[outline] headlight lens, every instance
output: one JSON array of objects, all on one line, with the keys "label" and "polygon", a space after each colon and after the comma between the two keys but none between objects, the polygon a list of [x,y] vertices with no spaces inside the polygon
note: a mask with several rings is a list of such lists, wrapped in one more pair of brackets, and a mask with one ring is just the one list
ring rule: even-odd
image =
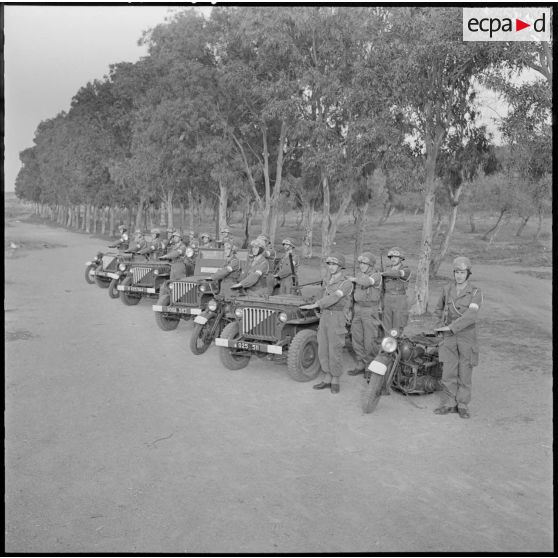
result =
[{"label": "headlight lens", "polygon": [[159,270],[155,269],[157,270],[154,270],[154,275],[158,275],[159,274]]},{"label": "headlight lens", "polygon": [[281,312],[278,317],[281,322],[285,323],[288,319],[288,317],[286,313],[285,312]]},{"label": "headlight lens", "polygon": [[202,292],[206,292],[208,289],[207,285],[206,284],[202,284],[199,286],[199,290]]},{"label": "headlight lens", "polygon": [[382,350],[388,353],[391,353],[395,351],[397,347],[397,340],[392,337],[385,337],[382,341],[381,346]]},{"label": "headlight lens", "polygon": [[216,300],[215,299],[211,299],[208,303],[207,306],[210,311],[212,311],[212,312],[217,310],[218,304]]},{"label": "headlight lens", "polygon": [[174,289],[174,285],[172,282],[169,286],[169,289],[172,290]]},{"label": "headlight lens", "polygon": [[390,336],[394,338],[396,338],[398,335],[398,331],[397,329],[394,329],[390,330]]},{"label": "headlight lens", "polygon": [[242,316],[242,309],[238,308],[236,308],[234,313],[237,318],[241,318]]},{"label": "headlight lens", "polygon": [[126,267],[126,265],[124,264],[119,264],[119,266],[118,266],[120,271],[125,271]]},{"label": "headlight lens", "polygon": [[185,252],[185,255],[188,257],[192,257],[194,254],[194,252],[192,248],[187,248]]}]

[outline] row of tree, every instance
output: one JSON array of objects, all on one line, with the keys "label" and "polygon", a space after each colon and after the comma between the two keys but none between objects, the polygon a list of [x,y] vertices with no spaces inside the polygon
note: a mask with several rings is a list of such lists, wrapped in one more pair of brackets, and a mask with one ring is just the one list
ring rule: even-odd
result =
[{"label": "row of tree", "polygon": [[[107,77],[84,86],[74,95],[70,110],[38,125],[33,146],[21,153],[22,167],[16,182],[16,195],[37,204],[38,211],[71,227],[112,229],[119,219],[143,227],[147,221],[173,226],[175,204],[179,205],[191,228],[197,228],[206,207],[214,209],[216,230],[225,225],[231,208],[243,210],[245,231],[254,212],[262,216],[262,231],[273,239],[286,202],[301,211],[306,256],[311,254],[315,215],[321,211],[322,255],[331,250],[340,217],[352,207],[356,225],[356,250],[362,248],[366,213],[371,203],[378,203],[376,184],[381,176],[386,211],[406,201],[421,205],[424,217],[416,287],[415,313],[426,311],[430,270],[438,268],[449,246],[459,204],[469,189],[477,200],[488,197],[478,176],[500,175],[490,188],[502,183],[530,200],[524,219],[546,208],[551,160],[550,127],[552,60],[547,43],[463,43],[460,8],[405,7],[214,7],[208,19],[191,10],[184,10],[142,36],[149,54],[138,62],[113,64]],[[476,93],[479,81],[503,93],[511,107],[501,126],[507,145],[498,158],[485,129],[477,124]],[[448,231],[437,255],[432,252],[437,207],[447,211]],[[529,66],[545,77],[527,86],[513,86],[514,76]]]}]

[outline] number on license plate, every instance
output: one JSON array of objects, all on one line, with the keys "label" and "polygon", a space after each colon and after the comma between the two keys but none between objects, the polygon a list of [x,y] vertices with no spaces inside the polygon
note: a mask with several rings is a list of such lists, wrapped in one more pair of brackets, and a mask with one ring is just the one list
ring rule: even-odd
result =
[{"label": "number on license plate", "polygon": [[131,286],[129,287],[130,291],[137,292],[144,292],[144,288],[142,287],[137,287]]},{"label": "number on license plate", "polygon": [[259,347],[258,346],[257,344],[239,341],[238,340],[235,344],[236,348],[241,349],[249,350],[253,351],[257,351]]}]

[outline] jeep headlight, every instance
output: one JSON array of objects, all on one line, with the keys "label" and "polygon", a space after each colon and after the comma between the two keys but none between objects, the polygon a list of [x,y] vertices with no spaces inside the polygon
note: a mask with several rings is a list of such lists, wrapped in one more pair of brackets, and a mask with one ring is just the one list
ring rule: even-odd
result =
[{"label": "jeep headlight", "polygon": [[241,318],[242,316],[242,310],[241,308],[237,308],[234,313],[237,318]]},{"label": "jeep headlight", "polygon": [[175,284],[171,283],[168,288],[171,290],[175,289],[174,288],[174,285]]},{"label": "jeep headlight", "polygon": [[397,337],[399,333],[397,329],[394,329],[390,330],[390,336],[394,338],[396,338]]},{"label": "jeep headlight", "polygon": [[215,299],[211,299],[207,304],[207,308],[211,311],[213,312],[217,310],[218,304],[216,300]]},{"label": "jeep headlight", "polygon": [[382,340],[381,345],[381,347],[384,352],[391,353],[395,351],[397,347],[397,342],[395,338],[391,337],[386,337]]},{"label": "jeep headlight", "polygon": [[154,270],[154,275],[159,275],[159,270],[157,269]]},{"label": "jeep headlight", "polygon": [[199,285],[199,288],[200,292],[206,292],[208,290],[208,286],[206,284],[203,284]]},{"label": "jeep headlight", "polygon": [[185,255],[188,257],[192,257],[194,254],[194,250],[190,247],[188,247],[185,252]]},{"label": "jeep headlight", "polygon": [[121,271],[125,271],[126,269],[126,265],[122,263],[120,265],[119,263],[118,269]]},{"label": "jeep headlight", "polygon": [[288,317],[286,313],[285,312],[281,312],[278,317],[281,322],[285,323],[288,319]]}]

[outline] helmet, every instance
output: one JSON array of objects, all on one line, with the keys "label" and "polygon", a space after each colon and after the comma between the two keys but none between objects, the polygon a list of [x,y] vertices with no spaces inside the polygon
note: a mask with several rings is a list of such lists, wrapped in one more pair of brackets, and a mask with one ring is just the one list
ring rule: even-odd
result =
[{"label": "helmet", "polygon": [[200,238],[204,238],[205,237],[211,240],[211,238],[210,234],[206,232],[202,232],[200,235]]},{"label": "helmet", "polygon": [[118,228],[119,231],[126,231],[127,229],[128,228],[124,225],[119,225]]},{"label": "helmet", "polygon": [[136,230],[135,228],[135,234],[139,235],[143,235],[144,234],[142,230],[137,228]]},{"label": "helmet", "polygon": [[459,256],[454,259],[453,264],[453,269],[454,271],[458,270],[462,271],[469,270],[470,272],[472,265],[471,267],[471,262],[469,258],[463,256]]},{"label": "helmet", "polygon": [[263,239],[266,243],[270,243],[271,241],[270,237],[268,235],[264,234],[259,234],[257,238],[259,239]]},{"label": "helmet", "polygon": [[333,263],[338,265],[342,268],[345,268],[345,257],[341,254],[335,253],[328,256],[327,255],[325,262],[328,263]]},{"label": "helmet", "polygon": [[294,248],[296,247],[294,241],[290,238],[285,238],[282,242],[283,245],[287,244],[293,247]]},{"label": "helmet", "polygon": [[231,232],[229,228],[224,228],[220,230],[220,233],[224,234],[227,233],[225,234],[230,234],[230,232]]},{"label": "helmet", "polygon": [[370,252],[363,252],[357,259],[358,263],[364,263],[369,265],[372,266],[376,263],[376,259],[374,255]]},{"label": "helmet", "polygon": [[260,237],[257,237],[255,240],[251,241],[250,245],[253,246],[259,247],[260,248],[265,249],[266,247],[265,241]]},{"label": "helmet", "polygon": [[171,238],[176,237],[182,240],[182,234],[175,230],[173,230],[171,236]]},{"label": "helmet", "polygon": [[155,228],[151,230],[151,234],[158,235],[160,235],[160,229],[156,228]]},{"label": "helmet", "polygon": [[225,242],[223,245],[224,249],[230,248],[231,252],[236,253],[238,249],[238,247],[234,244],[230,242]]},{"label": "helmet", "polygon": [[387,256],[388,258],[393,256],[400,257],[403,261],[405,258],[403,254],[403,253],[399,247],[394,247],[390,249],[389,250]]}]

